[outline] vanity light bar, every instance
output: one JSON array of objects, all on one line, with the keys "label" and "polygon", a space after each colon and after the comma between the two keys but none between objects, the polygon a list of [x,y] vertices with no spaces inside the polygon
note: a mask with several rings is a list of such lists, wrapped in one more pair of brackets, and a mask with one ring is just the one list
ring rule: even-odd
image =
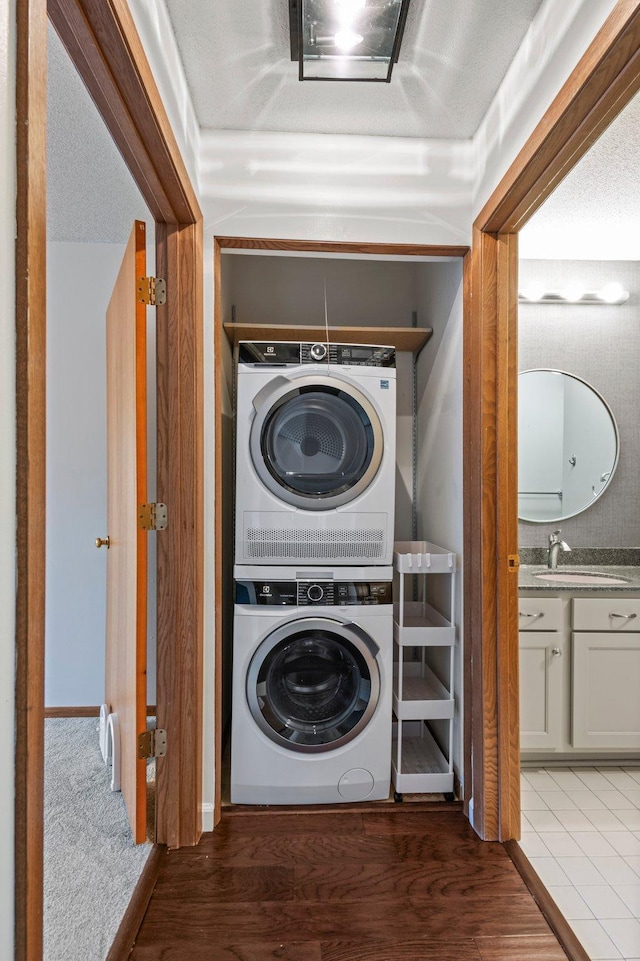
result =
[{"label": "vanity light bar", "polygon": [[555,291],[546,291],[540,285],[532,284],[519,291],[519,302],[534,304],[561,304],[582,305],[586,304],[605,305],[619,305],[625,303],[629,298],[629,291],[624,289],[619,283],[610,283],[605,285],[599,291],[588,291],[575,285],[571,285],[564,289]]}]

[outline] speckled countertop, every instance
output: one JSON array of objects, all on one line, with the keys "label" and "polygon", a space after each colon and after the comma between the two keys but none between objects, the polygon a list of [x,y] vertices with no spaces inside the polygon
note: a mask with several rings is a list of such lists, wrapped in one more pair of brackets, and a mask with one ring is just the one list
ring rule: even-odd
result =
[{"label": "speckled countertop", "polygon": [[536,573],[549,571],[548,566],[541,564],[521,564],[519,571],[519,590],[534,590],[538,592],[593,592],[605,591],[609,593],[621,593],[635,591],[640,591],[640,566],[631,565],[591,564],[568,565],[559,563],[557,573],[574,573],[578,571],[588,573],[605,573],[614,577],[623,578],[628,582],[624,584],[580,584],[543,580],[536,577]]}]

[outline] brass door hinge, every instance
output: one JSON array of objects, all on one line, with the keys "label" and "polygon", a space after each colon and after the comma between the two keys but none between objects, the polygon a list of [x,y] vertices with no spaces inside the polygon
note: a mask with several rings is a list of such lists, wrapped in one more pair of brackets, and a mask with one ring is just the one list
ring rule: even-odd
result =
[{"label": "brass door hinge", "polygon": [[513,572],[517,572],[519,569],[520,563],[518,554],[512,554],[507,556],[508,567],[509,571]]},{"label": "brass door hinge", "polygon": [[163,503],[142,503],[138,510],[138,528],[144,531],[158,531],[167,529],[168,519],[167,506]]},{"label": "brass door hinge", "polygon": [[157,757],[164,757],[167,752],[167,732],[163,729],[153,729],[142,732],[138,736],[138,759],[149,759]]},{"label": "brass door hinge", "polygon": [[142,277],[138,279],[137,289],[138,297],[138,302],[144,303],[151,306],[158,306],[166,304],[166,282],[163,278],[149,277]]}]

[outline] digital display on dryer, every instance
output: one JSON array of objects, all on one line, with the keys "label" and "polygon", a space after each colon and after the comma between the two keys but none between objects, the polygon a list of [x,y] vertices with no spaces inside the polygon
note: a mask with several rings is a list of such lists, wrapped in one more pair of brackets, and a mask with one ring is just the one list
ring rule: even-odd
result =
[{"label": "digital display on dryer", "polygon": [[336,586],[336,604],[341,605],[380,605],[392,603],[392,582],[338,582]]}]

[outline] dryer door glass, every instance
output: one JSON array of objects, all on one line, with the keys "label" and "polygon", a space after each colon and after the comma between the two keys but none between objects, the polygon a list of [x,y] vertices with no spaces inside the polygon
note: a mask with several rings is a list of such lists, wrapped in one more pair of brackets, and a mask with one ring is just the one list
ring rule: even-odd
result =
[{"label": "dryer door glass", "polygon": [[279,399],[263,420],[260,441],[260,456],[268,473],[260,472],[271,488],[286,502],[318,509],[334,507],[355,497],[370,483],[378,469],[382,454],[382,436],[377,416],[369,404],[353,392],[331,386],[313,385],[292,390]]},{"label": "dryer door glass", "polygon": [[307,629],[293,631],[275,643],[267,639],[256,653],[248,672],[247,695],[252,714],[264,732],[273,740],[295,751],[314,752],[330,750],[352,740],[366,726],[377,704],[380,687],[379,671],[375,657],[367,647],[355,638],[355,643],[346,636],[318,627],[317,623]]}]

